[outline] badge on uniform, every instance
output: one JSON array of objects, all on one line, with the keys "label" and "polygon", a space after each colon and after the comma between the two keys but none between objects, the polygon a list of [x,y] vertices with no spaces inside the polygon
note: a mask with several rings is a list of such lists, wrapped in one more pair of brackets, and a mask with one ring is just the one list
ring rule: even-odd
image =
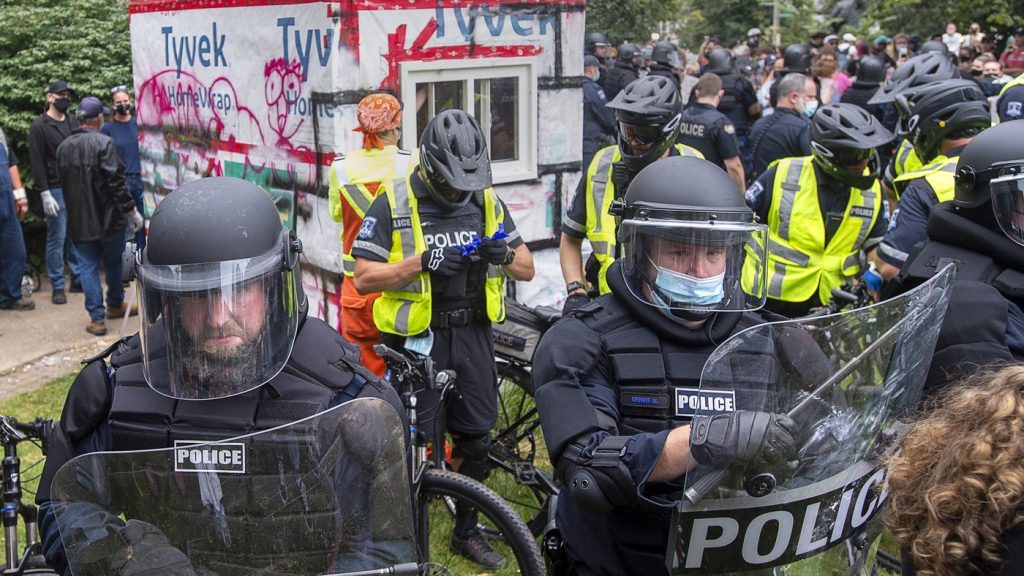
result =
[{"label": "badge on uniform", "polygon": [[735,412],[735,390],[716,390],[676,387],[675,392],[676,400],[675,415],[683,417],[693,417],[697,415],[707,415]]},{"label": "badge on uniform", "polygon": [[728,134],[735,134],[735,128],[733,124],[729,123],[723,126],[723,131]]},{"label": "badge on uniform", "polygon": [[764,190],[763,185],[759,182],[755,181],[747,190],[745,194],[745,200],[748,205],[753,206],[757,205]]},{"label": "badge on uniform", "polygon": [[371,239],[377,222],[376,217],[368,216],[364,218],[357,235],[361,239]]}]

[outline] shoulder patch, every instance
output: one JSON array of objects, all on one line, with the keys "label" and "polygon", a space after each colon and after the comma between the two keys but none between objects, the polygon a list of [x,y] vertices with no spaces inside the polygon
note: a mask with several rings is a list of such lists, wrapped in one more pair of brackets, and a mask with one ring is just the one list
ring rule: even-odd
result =
[{"label": "shoulder patch", "polygon": [[368,216],[364,218],[357,235],[358,238],[367,240],[372,238],[378,220],[372,216]]},{"label": "shoulder patch", "polygon": [[1022,116],[1022,102],[1009,102],[1007,107],[1007,111],[1006,113],[1007,117],[1012,117],[1014,118]]},{"label": "shoulder patch", "polygon": [[732,123],[728,123],[723,125],[723,131],[728,134],[735,134],[735,128],[733,124]]},{"label": "shoulder patch", "polygon": [[759,202],[764,190],[763,186],[759,181],[755,181],[747,190],[745,194],[745,200],[748,205],[755,205]]}]

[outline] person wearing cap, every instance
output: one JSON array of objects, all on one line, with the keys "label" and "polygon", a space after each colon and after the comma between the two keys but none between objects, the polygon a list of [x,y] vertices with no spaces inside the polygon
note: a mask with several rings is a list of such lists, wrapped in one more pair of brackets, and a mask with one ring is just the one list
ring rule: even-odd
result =
[{"label": "person wearing cap", "polygon": [[[57,170],[56,161],[56,149],[72,132],[77,126],[72,118],[67,114],[73,98],[78,99],[66,80],[59,80],[50,85],[46,94],[47,110],[35,119],[29,130],[28,139],[31,171],[35,184],[35,188],[39,191],[46,224],[46,270],[50,280],[52,290],[51,301],[55,304],[66,304],[64,265],[67,237],[67,217],[63,192]],[[73,254],[68,250],[68,265],[71,272],[72,290],[81,289],[78,266]]]},{"label": "person wearing cap", "polygon": [[896,67],[896,61],[888,50],[888,46],[892,43],[892,39],[888,36],[884,35],[879,35],[874,38],[870,53],[886,60],[887,67],[894,68]]},{"label": "person wearing cap", "polygon": [[808,46],[812,55],[816,55],[821,48],[825,45],[825,37],[828,35],[822,31],[817,31],[811,34]]},{"label": "person wearing cap", "polygon": [[598,150],[614,142],[616,130],[616,123],[614,114],[607,106],[607,97],[600,83],[602,74],[599,59],[589,54],[584,59],[583,105],[584,111],[583,139],[582,146],[583,155],[582,166],[587,167]]},{"label": "person wearing cap", "polygon": [[27,311],[35,308],[35,302],[22,293],[22,281],[26,264],[26,250],[21,225],[21,221],[28,209],[28,203],[17,165],[18,160],[3,131],[0,129],[0,247],[0,310]]},{"label": "person wearing cap", "polygon": [[999,58],[1005,73],[1014,76],[1024,73],[1024,27],[1020,27],[1015,30],[1012,40],[1008,44],[1006,48]]},{"label": "person wearing cap", "polygon": [[[114,140],[118,154],[125,166],[124,173],[126,184],[140,214],[145,214],[141,173],[141,164],[137,120],[133,113],[132,101],[126,85],[120,85],[111,89],[111,98],[113,109],[113,115],[103,124],[101,132]],[[136,233],[134,237],[138,250],[144,249],[146,241],[145,228]]]},{"label": "person wearing cap", "polygon": [[[133,235],[142,228],[143,220],[125,183],[124,166],[117,153],[114,140],[100,132],[104,119],[110,112],[97,97],[87,96],[80,101],[76,115],[78,126],[56,149],[56,164],[62,189],[66,192],[68,235],[79,264],[86,309],[91,317],[85,331],[98,336],[106,334],[105,318],[122,318],[127,314],[137,314],[137,305],[128,310],[122,278],[122,258],[125,247],[125,231],[127,226]],[[105,308],[99,273],[101,264],[104,268],[107,287]]]},{"label": "person wearing cap", "polygon": [[353,280],[355,260],[352,255],[352,248],[363,225],[367,211],[381,189],[382,181],[406,177],[418,162],[418,152],[398,148],[403,104],[389,93],[374,93],[364,97],[357,106],[356,117],[358,124],[354,131],[362,133],[362,147],[335,157],[329,175],[329,211],[335,221],[343,224],[340,238],[344,278],[342,283],[338,322],[341,334],[349,341],[359,346],[363,364],[378,376],[384,376],[385,364],[372,349],[379,342],[381,337],[373,321],[373,303],[380,297],[378,293],[361,294],[357,291]]}]

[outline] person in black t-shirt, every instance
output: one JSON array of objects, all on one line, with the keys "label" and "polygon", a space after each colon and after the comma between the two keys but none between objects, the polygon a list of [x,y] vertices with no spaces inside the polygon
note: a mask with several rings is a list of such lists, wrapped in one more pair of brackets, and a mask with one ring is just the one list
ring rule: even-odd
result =
[{"label": "person in black t-shirt", "polygon": [[721,80],[715,73],[705,73],[700,79],[696,87],[697,102],[683,111],[677,141],[696,148],[703,154],[705,159],[714,163],[726,171],[737,185],[741,193],[745,190],[744,169],[740,159],[735,127],[728,117],[716,109],[724,93]]}]

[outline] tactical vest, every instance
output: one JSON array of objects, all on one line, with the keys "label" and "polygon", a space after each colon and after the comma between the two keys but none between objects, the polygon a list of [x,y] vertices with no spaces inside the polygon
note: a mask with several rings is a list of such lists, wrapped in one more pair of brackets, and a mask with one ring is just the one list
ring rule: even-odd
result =
[{"label": "tactical vest", "polygon": [[[764,406],[764,392],[775,379],[776,372],[770,341],[766,340],[763,349],[754,354],[743,354],[729,360],[729,369],[718,373],[729,376],[728,381],[710,383],[715,390],[706,389],[704,394],[699,394],[702,371],[708,359],[720,343],[709,342],[700,346],[687,346],[662,338],[653,330],[634,318],[625,307],[614,299],[603,298],[597,312],[578,314],[581,321],[599,335],[615,389],[619,411],[618,435],[631,435],[643,432],[655,433],[687,424],[695,413],[727,412]],[[743,314],[732,334],[765,322],[754,314]]]},{"label": "tactical vest", "polygon": [[911,181],[924,178],[931,187],[939,203],[952,200],[955,192],[955,175],[959,156],[949,158],[940,154],[928,164],[916,170],[906,172],[895,178],[893,182],[898,194],[902,194]]},{"label": "tactical vest", "polygon": [[[356,154],[343,158],[336,158],[331,167],[331,189],[329,195],[329,210],[334,220],[343,223],[341,242],[342,246],[342,263],[343,273],[350,277],[354,275],[354,258],[351,254],[352,246],[345,242],[345,231],[355,232],[360,226],[379,189],[371,191],[367,183],[379,183],[385,180],[407,176],[416,165],[418,155],[414,152],[397,149],[394,155],[377,154],[370,157],[364,154]],[[342,206],[342,200],[351,213],[347,219]]]},{"label": "tactical vest", "polygon": [[[825,226],[818,199],[818,185],[811,156],[783,159],[778,163],[767,224],[769,228],[768,271],[768,298],[791,302],[805,302],[817,292],[822,304],[831,301],[831,289],[840,287],[845,279],[852,277],[860,270],[859,253],[882,209],[882,197],[878,181],[866,190],[851,189],[850,198],[841,225],[825,247]],[[760,276],[752,258],[744,262],[742,286],[749,293],[759,293]]]},{"label": "tactical vest", "polygon": [[907,139],[903,139],[899,145],[894,160],[894,171],[897,178],[906,172],[910,172],[918,170],[924,166],[916,153],[912,143]]},{"label": "tactical vest", "polygon": [[1024,85],[1024,72],[1012,80],[1004,85],[997,96],[1001,98],[1003,94],[1011,88],[1015,86]]},{"label": "tactical vest", "polygon": [[[295,450],[295,444],[313,446],[317,443],[315,426],[289,428],[289,438],[275,454],[263,440],[260,450],[246,450],[245,461],[250,470],[278,470],[273,476],[215,474],[216,494],[209,505],[221,504],[223,509],[181,509],[183,502],[176,492],[206,493],[196,474],[176,474],[165,483],[139,469],[135,483],[140,492],[131,499],[145,501],[145,510],[124,510],[126,517],[161,517],[161,523],[185,532],[166,534],[172,542],[194,542],[193,557],[203,557],[203,565],[223,574],[231,574],[232,558],[220,552],[202,555],[202,542],[228,542],[239,557],[264,556],[283,573],[312,573],[324,570],[324,560],[340,552],[333,537],[338,517],[353,519],[338,497],[335,485],[315,485],[315,473],[288,474],[302,466],[307,454]],[[221,440],[292,423],[377,387],[376,378],[363,369],[355,368],[373,380],[355,377],[352,366],[358,366],[358,351],[325,323],[309,318],[296,338],[293,353],[282,372],[258,389],[229,398],[210,400],[175,400],[156,393],[145,382],[137,336],[110,359],[116,374],[108,420],[112,447],[115,451],[166,448],[184,442]],[[251,516],[272,511],[282,534],[287,534],[291,551],[268,549],[266,534],[252,534]],[[295,542],[305,542],[306,549],[296,554]],[[309,434],[308,442],[300,439]]]},{"label": "tactical vest", "polygon": [[[625,191],[618,191],[613,180],[613,165],[621,160],[621,153],[617,144],[603,148],[596,153],[587,170],[586,201],[586,236],[590,243],[594,255],[600,265],[598,277],[600,294],[611,292],[606,279],[608,267],[616,260],[615,252],[617,223],[616,218],[609,213],[609,209],[614,199],[621,196]],[[690,156],[704,159],[703,154],[694,148],[678,143],[674,146],[680,156]]]},{"label": "tactical vest", "polygon": [[[406,336],[420,334],[430,326],[432,312],[432,295],[430,275],[424,270],[404,285],[392,290],[386,290],[374,304],[373,315],[375,323],[381,332]],[[426,248],[418,207],[418,202],[407,178],[399,178],[391,181],[385,187],[392,218],[392,245],[388,258],[388,263],[400,262],[410,256],[424,252]],[[493,322],[503,322],[505,315],[504,291],[505,273],[503,266],[488,265],[484,287],[487,318]],[[492,188],[483,190],[484,236],[491,237],[498,229],[498,224],[504,221],[503,207]]]},{"label": "tactical vest", "polygon": [[728,115],[740,105],[736,91],[736,84],[738,80],[734,74],[729,73],[721,76],[722,84],[724,93],[718,105],[718,110]]}]

